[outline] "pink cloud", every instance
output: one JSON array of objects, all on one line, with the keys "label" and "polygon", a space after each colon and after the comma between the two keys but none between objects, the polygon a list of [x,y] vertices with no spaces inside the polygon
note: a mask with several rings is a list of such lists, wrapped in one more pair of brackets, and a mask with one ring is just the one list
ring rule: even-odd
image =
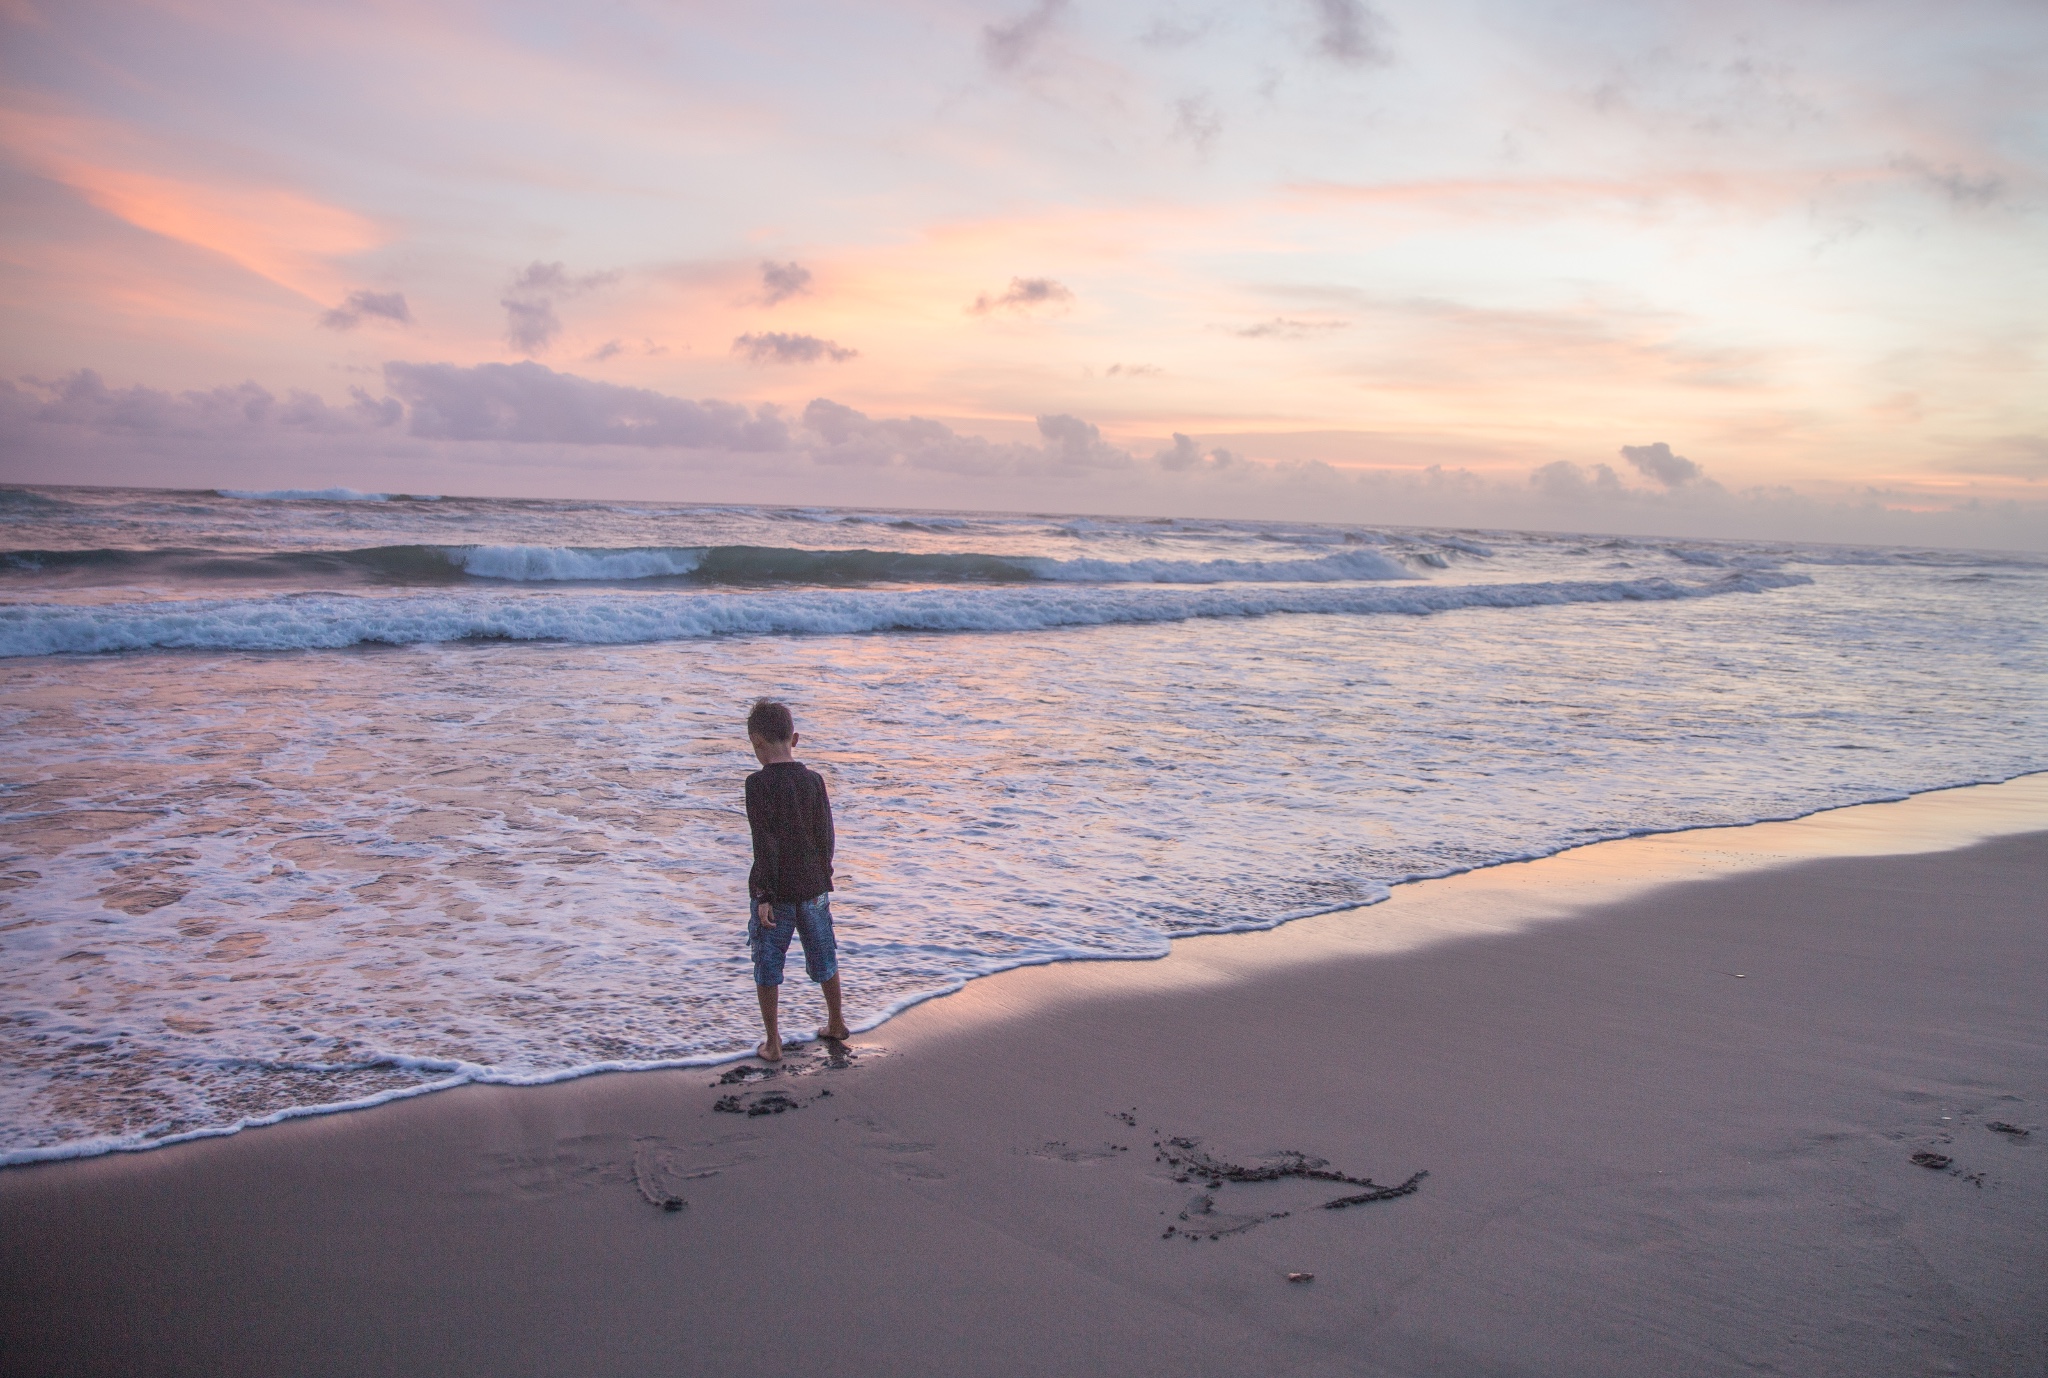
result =
[{"label": "pink cloud", "polygon": [[161,160],[132,131],[104,122],[11,109],[0,111],[0,144],[22,163],[74,189],[96,207],[142,229],[222,256],[245,270],[316,301],[333,299],[341,282],[337,261],[379,247],[389,236],[370,218],[286,187],[238,180],[218,174],[188,179],[153,170]]}]

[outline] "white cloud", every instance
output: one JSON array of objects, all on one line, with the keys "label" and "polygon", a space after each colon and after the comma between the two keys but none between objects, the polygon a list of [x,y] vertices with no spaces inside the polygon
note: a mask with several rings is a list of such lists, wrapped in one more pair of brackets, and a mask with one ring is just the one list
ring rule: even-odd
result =
[{"label": "white cloud", "polygon": [[1000,73],[1014,72],[1027,62],[1061,13],[1067,8],[1068,0],[1042,0],[1030,11],[1009,23],[986,25],[982,32],[982,54],[989,67]]},{"label": "white cloud", "polygon": [[1169,447],[1154,454],[1151,461],[1161,469],[1175,474],[1193,471],[1221,472],[1246,462],[1243,457],[1227,449],[1218,447],[1210,450],[1205,454],[1200,446],[1187,435],[1176,432],[1171,437],[1172,443]]},{"label": "white cloud", "polygon": [[1383,38],[1387,25],[1381,16],[1360,0],[1310,0],[1310,8],[1317,27],[1315,49],[1320,55],[1350,66],[1383,65],[1393,60]]},{"label": "white cloud", "polygon": [[546,351],[564,329],[555,308],[556,300],[576,297],[617,281],[621,274],[615,270],[573,275],[562,262],[535,261],[515,275],[507,296],[499,302],[507,314],[505,338],[512,348],[529,356]]},{"label": "white cloud", "polygon": [[1270,320],[1243,327],[1226,327],[1230,333],[1243,338],[1303,339],[1347,328],[1348,322],[1337,320],[1310,321],[1279,317],[1275,317]]},{"label": "white cloud", "polygon": [[743,334],[734,340],[731,351],[744,355],[752,364],[808,364],[822,361],[843,362],[858,356],[858,350],[807,334],[768,332]]},{"label": "white cloud", "polygon": [[354,330],[365,318],[378,318],[409,326],[413,319],[404,295],[397,292],[382,293],[366,290],[358,290],[351,293],[340,306],[323,313],[320,320],[321,326],[338,331]]},{"label": "white cloud", "polygon": [[1005,291],[997,295],[981,294],[967,309],[970,314],[986,315],[999,310],[1006,310],[1022,314],[1042,306],[1063,305],[1074,300],[1074,293],[1059,282],[1045,278],[1013,278]]},{"label": "white cloud", "polygon": [[1674,454],[1666,442],[1658,442],[1645,446],[1621,446],[1619,452],[1636,470],[1669,488],[1676,488],[1703,478],[1704,472],[1699,465],[1684,457]]},{"label": "white cloud", "polygon": [[763,261],[759,266],[763,289],[763,303],[772,306],[794,296],[809,292],[813,277],[812,272],[794,261],[782,263]]},{"label": "white cloud", "polygon": [[531,355],[545,351],[559,334],[562,326],[550,300],[523,301],[515,298],[504,298],[500,303],[507,313],[505,338],[511,347],[523,354]]}]

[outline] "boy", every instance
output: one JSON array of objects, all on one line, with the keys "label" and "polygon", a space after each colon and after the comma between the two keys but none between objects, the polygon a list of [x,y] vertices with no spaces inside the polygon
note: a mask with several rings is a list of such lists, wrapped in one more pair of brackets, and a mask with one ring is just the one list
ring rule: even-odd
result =
[{"label": "boy", "polygon": [[850,1036],[841,1012],[841,992],[828,896],[835,839],[829,800],[822,778],[792,758],[799,738],[787,705],[763,698],[754,704],[746,720],[750,743],[763,768],[746,778],[745,803],[753,841],[748,938],[765,1036],[756,1053],[766,1062],[780,1061],[782,1048],[778,1028],[778,994],[791,935],[801,937],[807,976],[821,987],[829,1017],[819,1035],[838,1041]]}]

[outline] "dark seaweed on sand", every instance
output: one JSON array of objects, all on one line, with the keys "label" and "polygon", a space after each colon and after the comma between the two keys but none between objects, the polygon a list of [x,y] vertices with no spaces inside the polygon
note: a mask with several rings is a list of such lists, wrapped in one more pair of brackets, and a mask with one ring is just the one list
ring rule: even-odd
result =
[{"label": "dark seaweed on sand", "polygon": [[[722,1097],[714,1103],[713,1109],[717,1112],[740,1114],[753,1117],[776,1114],[803,1108],[803,1104],[785,1092],[774,1090],[762,1094],[758,1099],[749,1104],[741,1095],[730,1095]],[[820,1095],[830,1095],[828,1091]]]},{"label": "dark seaweed on sand", "polygon": [[1253,1183],[1277,1181],[1291,1178],[1340,1183],[1366,1189],[1325,1202],[1321,1208],[1332,1210],[1407,1196],[1419,1190],[1420,1182],[1430,1174],[1425,1170],[1418,1171],[1399,1184],[1388,1186],[1331,1169],[1326,1160],[1296,1151],[1286,1151],[1272,1156],[1278,1161],[1252,1167],[1231,1163],[1200,1150],[1197,1139],[1170,1138],[1159,1143],[1159,1159],[1177,1171],[1177,1179],[1206,1178],[1213,1188],[1225,1182]]}]

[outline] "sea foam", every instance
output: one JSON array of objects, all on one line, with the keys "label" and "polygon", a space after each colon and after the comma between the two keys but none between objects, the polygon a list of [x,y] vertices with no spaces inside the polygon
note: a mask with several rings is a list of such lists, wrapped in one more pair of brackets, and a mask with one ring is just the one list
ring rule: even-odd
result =
[{"label": "sea foam", "polygon": [[523,545],[511,546],[448,547],[443,553],[449,562],[472,576],[517,582],[618,581],[685,576],[697,571],[705,552],[700,548],[671,548],[600,550]]},{"label": "sea foam", "polygon": [[[2048,761],[2048,626],[2040,558],[1749,543],[1227,521],[523,501],[219,500],[209,493],[2,490],[11,553],[0,559],[0,668],[13,776],[36,786],[0,796],[11,845],[0,978],[0,1162],[139,1147],[479,1081],[529,1083],[614,1068],[694,1065],[740,1054],[758,1035],[742,930],[749,845],[738,785],[752,763],[734,723],[761,692],[792,700],[842,825],[834,905],[856,1027],[983,973],[1035,962],[1156,956],[1172,936],[1261,926],[1383,898],[1389,885],[1636,832],[1743,822],[2042,768]],[[818,996],[802,981],[785,991],[787,1028],[808,1029]],[[346,652],[376,641],[413,645],[403,655]]]}]

